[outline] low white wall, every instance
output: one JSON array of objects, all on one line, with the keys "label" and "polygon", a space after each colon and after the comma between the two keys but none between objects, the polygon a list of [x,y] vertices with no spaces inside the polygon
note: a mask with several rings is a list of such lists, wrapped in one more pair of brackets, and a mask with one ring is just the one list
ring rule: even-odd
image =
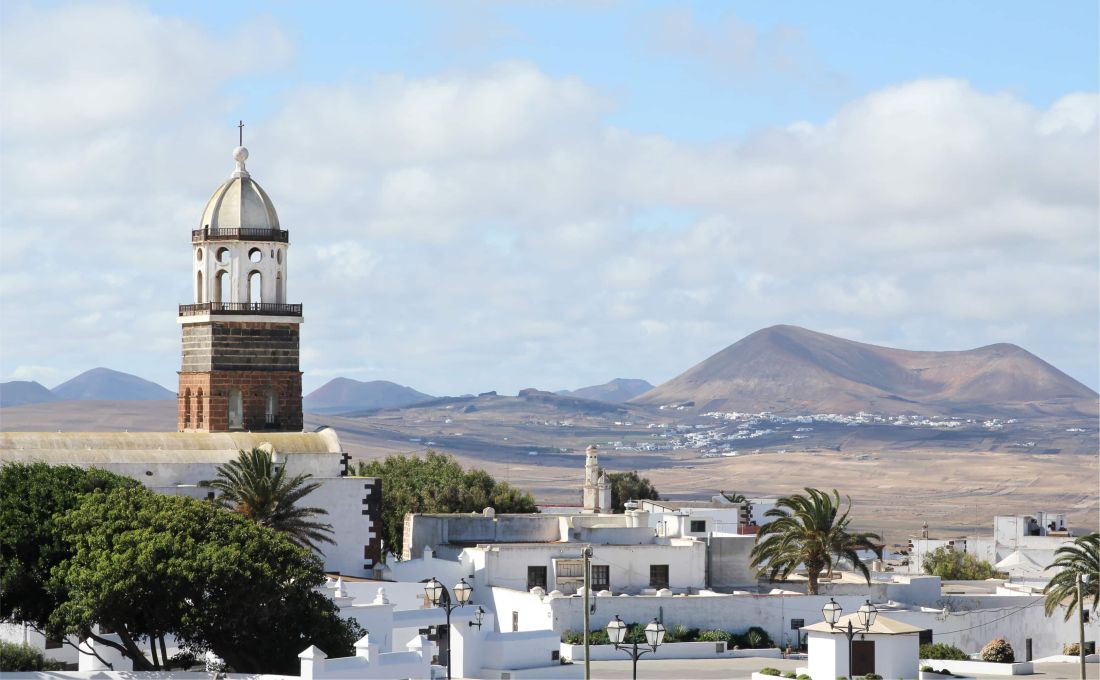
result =
[{"label": "low white wall", "polygon": [[978,661],[944,660],[931,659],[933,660],[921,660],[919,665],[930,666],[936,670],[946,669],[955,674],[1005,675],[1027,675],[1033,673],[1033,664],[1029,662],[1011,663],[994,663]]},{"label": "low white wall", "polygon": [[[659,646],[655,652],[647,652],[644,658],[673,659],[728,658],[758,657],[763,658],[782,658],[782,652],[777,648],[750,650],[727,650],[725,642],[694,642],[667,643]],[[590,645],[591,659],[599,661],[629,659],[629,655],[626,650],[616,650],[612,644]],[[584,658],[584,645],[561,643],[561,658],[582,662]],[[639,645],[639,649],[649,649],[648,646]]]}]

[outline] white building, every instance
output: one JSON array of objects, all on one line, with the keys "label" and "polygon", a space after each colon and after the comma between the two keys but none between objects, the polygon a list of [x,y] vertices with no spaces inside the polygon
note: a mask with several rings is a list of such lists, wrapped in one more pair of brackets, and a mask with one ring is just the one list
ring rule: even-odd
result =
[{"label": "white building", "polygon": [[[834,680],[839,677],[860,677],[874,672],[884,678],[916,679],[919,675],[919,635],[923,629],[879,615],[868,628],[861,628],[855,613],[840,618],[834,628],[824,621],[802,628],[807,637],[808,657],[808,673],[813,680]],[[850,643],[844,632],[850,622],[857,633]]]}]

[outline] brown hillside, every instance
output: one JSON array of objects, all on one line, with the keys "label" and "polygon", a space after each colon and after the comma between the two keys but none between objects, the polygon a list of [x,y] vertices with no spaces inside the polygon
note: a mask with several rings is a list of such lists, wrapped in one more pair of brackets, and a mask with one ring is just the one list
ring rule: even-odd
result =
[{"label": "brown hillside", "polygon": [[856,342],[792,326],[781,325],[759,330],[632,401],[638,404],[666,404],[694,402],[696,410],[792,413],[853,413],[861,410],[882,413],[1071,416],[1096,413],[1097,393],[1022,348],[1009,344],[997,344],[966,351],[908,351]]}]

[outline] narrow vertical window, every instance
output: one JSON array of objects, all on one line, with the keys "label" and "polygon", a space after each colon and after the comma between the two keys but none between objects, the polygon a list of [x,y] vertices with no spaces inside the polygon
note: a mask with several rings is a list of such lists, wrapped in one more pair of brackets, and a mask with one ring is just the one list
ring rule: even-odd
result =
[{"label": "narrow vertical window", "polygon": [[228,397],[228,409],[227,416],[229,429],[243,429],[243,403],[241,391],[238,389],[230,389]]}]

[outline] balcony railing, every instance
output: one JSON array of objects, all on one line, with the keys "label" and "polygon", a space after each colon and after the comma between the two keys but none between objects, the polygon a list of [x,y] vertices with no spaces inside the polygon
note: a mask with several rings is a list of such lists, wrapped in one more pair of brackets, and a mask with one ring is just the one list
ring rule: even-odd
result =
[{"label": "balcony railing", "polygon": [[216,315],[222,314],[231,315],[302,316],[302,304],[262,303],[233,303],[209,302],[196,304],[185,304],[179,306],[179,316]]},{"label": "balcony railing", "polygon": [[205,228],[192,231],[192,243],[198,243],[208,241],[231,241],[229,240],[288,242],[288,230],[274,230],[270,229],[241,227],[242,228],[221,228],[215,229]]}]

